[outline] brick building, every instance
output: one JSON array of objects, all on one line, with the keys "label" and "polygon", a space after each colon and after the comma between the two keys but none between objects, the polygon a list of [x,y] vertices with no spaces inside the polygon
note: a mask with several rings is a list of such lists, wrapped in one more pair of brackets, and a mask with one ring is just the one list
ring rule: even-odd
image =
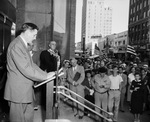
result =
[{"label": "brick building", "polygon": [[149,0],[130,0],[129,15],[128,33],[129,37],[129,45],[131,45],[135,47],[136,51],[139,55],[142,60],[143,58],[143,61],[147,61],[149,59],[145,57],[150,57],[149,47],[150,43],[150,42],[148,34],[149,33],[148,22],[150,16],[149,15]]}]

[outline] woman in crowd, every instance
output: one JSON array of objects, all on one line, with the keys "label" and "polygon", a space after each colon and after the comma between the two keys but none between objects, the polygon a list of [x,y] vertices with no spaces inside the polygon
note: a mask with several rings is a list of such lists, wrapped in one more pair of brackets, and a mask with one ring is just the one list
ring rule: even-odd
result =
[{"label": "woman in crowd", "polygon": [[[92,79],[91,70],[88,70],[85,72],[86,76],[83,82],[82,83],[83,87],[84,85],[84,89],[85,99],[93,103],[94,103],[94,90],[92,86]],[[85,101],[85,105],[89,107],[90,108],[95,109],[93,108],[95,107],[90,104],[86,102]],[[85,115],[90,116],[90,111],[88,111],[85,107]]]},{"label": "woman in crowd", "polygon": [[[68,61],[70,60],[64,60],[63,65],[63,70],[64,76],[63,74],[60,78],[60,85],[64,86],[68,88],[69,88],[69,85],[67,81],[67,71],[69,67],[70,62]],[[65,101],[69,98],[65,98],[64,101]],[[70,93],[66,93],[69,95],[70,95]],[[63,90],[63,92],[64,92],[64,91]]]},{"label": "woman in crowd", "polygon": [[144,95],[143,96],[144,92],[144,81],[142,80],[141,79],[140,73],[135,73],[135,80],[133,80],[131,84],[130,91],[132,93],[131,98],[131,111],[134,115],[134,122],[140,122],[140,115],[141,115],[143,111]]},{"label": "woman in crowd", "polygon": [[69,67],[69,60],[64,60],[63,65],[63,73],[65,74],[60,77],[61,79],[61,85],[66,86],[67,86],[67,81],[66,83],[67,75],[67,71]]},{"label": "woman in crowd", "polygon": [[135,75],[134,77],[135,73],[135,67],[131,67],[130,72],[131,72],[128,76],[128,85],[127,96],[127,100],[129,103],[130,106],[131,97],[131,94],[130,89],[132,81],[135,80]]}]

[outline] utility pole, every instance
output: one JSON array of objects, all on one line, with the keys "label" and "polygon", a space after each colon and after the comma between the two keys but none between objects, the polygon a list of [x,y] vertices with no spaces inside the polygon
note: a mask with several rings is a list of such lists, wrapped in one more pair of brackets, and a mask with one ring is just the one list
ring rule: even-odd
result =
[{"label": "utility pole", "polygon": [[83,50],[83,54],[85,54],[85,35],[83,35],[83,47],[82,45]]}]

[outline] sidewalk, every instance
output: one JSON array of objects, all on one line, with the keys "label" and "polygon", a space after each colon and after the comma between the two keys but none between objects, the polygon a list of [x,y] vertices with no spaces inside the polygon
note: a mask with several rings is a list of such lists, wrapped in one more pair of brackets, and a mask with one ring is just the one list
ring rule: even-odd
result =
[{"label": "sidewalk", "polygon": [[[79,119],[76,117],[74,117],[74,114],[71,107],[66,104],[62,101],[61,100],[59,107],[60,108],[59,111],[60,109],[59,114],[59,119],[66,119],[71,121],[72,122],[94,122],[96,121],[86,116],[83,117],[83,119]],[[133,122],[133,116],[131,112],[130,114],[130,111],[126,108],[128,108],[126,105],[125,110],[125,112],[124,113],[120,112],[119,113],[118,122]],[[35,111],[34,122],[44,122],[45,120],[45,111],[42,110],[41,105],[37,111]],[[150,122],[150,115],[148,115],[148,112],[144,112],[142,116],[141,117],[141,122]],[[150,114],[150,111],[149,112]]]}]

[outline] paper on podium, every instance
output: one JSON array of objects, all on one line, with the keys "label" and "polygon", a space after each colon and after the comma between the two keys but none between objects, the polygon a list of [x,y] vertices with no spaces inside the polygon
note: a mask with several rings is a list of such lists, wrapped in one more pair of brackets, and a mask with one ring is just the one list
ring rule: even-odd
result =
[{"label": "paper on podium", "polygon": [[[56,75],[55,75],[50,78],[44,81],[39,83],[39,84],[34,85],[34,88],[36,88],[51,81],[55,79],[56,77]],[[63,75],[65,74],[62,72],[62,67],[58,72],[58,77],[62,76]]]}]

